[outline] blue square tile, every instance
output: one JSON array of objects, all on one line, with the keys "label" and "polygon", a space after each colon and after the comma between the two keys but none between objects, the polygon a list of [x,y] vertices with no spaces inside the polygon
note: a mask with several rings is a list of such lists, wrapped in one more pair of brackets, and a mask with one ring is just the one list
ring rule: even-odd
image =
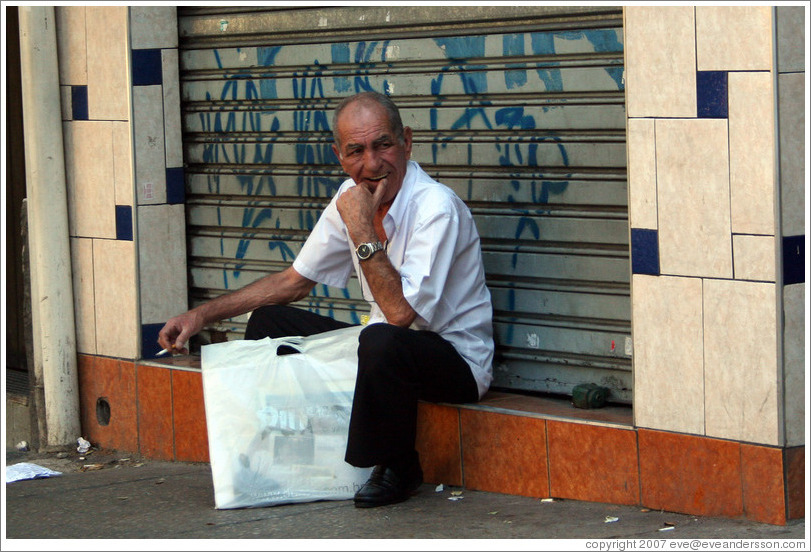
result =
[{"label": "blue square tile", "polygon": [[116,240],[133,241],[133,225],[132,206],[116,205],[115,208],[116,232]]},{"label": "blue square tile", "polygon": [[88,99],[88,91],[86,85],[76,85],[71,87],[72,117],[73,120],[89,120]]},{"label": "blue square tile", "polygon": [[728,118],[728,73],[723,71],[697,71],[697,116],[700,118]]},{"label": "blue square tile", "polygon": [[784,236],[782,240],[783,258],[783,284],[787,285],[805,282],[805,265],[804,242],[804,235],[798,236]]},{"label": "blue square tile", "polygon": [[185,203],[185,184],[184,169],[181,167],[177,168],[166,168],[166,183],[167,203],[172,204],[178,204]]},{"label": "blue square tile", "polygon": [[161,348],[157,341],[159,332],[162,328],[164,324],[162,323],[154,323],[152,324],[142,324],[141,329],[141,358],[156,358],[158,352],[160,352]]},{"label": "blue square tile", "polygon": [[133,85],[139,86],[152,85],[162,85],[162,72],[161,49],[142,49],[140,50],[132,50],[132,71]]},{"label": "blue square tile", "polygon": [[632,270],[633,274],[637,274],[660,275],[658,243],[658,231],[647,229],[631,229],[631,244]]}]

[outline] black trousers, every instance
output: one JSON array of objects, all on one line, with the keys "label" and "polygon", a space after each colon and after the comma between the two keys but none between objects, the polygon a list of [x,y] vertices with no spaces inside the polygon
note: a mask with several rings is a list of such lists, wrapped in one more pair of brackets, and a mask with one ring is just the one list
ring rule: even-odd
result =
[{"label": "black trousers", "polygon": [[[345,459],[350,464],[357,467],[369,467],[377,465],[392,466],[416,456],[415,446],[418,399],[433,402],[478,402],[478,388],[469,366],[450,343],[434,332],[413,330],[388,324],[371,324],[362,330],[359,340],[358,359],[358,370]],[[255,310],[249,319],[245,339],[257,339],[295,335],[309,335],[349,326],[345,323],[300,309],[286,306],[269,306]]]}]

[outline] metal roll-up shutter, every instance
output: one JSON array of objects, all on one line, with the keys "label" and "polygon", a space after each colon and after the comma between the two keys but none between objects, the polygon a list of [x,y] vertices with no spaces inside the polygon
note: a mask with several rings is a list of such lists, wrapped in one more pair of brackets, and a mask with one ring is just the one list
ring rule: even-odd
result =
[{"label": "metal roll-up shutter", "polygon": [[[610,401],[631,401],[630,310],[622,17],[621,8],[528,6],[420,7],[178,8],[179,21],[191,302],[195,304],[244,285],[290,264],[322,210],[345,177],[330,148],[332,110],[342,97],[370,88],[391,95],[400,106],[404,122],[415,130],[413,157],[431,175],[454,189],[471,208],[480,231],[488,285],[493,296],[496,345],[495,387],[569,394],[578,383],[592,382],[611,388]],[[345,290],[319,286],[300,305],[342,320],[358,323],[368,308],[354,279]],[[244,316],[212,329],[237,339],[244,332]]]}]

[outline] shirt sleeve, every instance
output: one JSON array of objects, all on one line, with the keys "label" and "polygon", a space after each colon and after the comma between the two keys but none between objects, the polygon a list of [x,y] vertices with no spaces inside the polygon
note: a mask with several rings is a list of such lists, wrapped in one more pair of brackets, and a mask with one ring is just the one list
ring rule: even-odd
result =
[{"label": "shirt sleeve", "polygon": [[346,287],[353,266],[349,242],[345,227],[336,206],[336,200],[344,188],[342,187],[322,213],[293,263],[294,269],[308,279],[330,286],[341,288]]}]

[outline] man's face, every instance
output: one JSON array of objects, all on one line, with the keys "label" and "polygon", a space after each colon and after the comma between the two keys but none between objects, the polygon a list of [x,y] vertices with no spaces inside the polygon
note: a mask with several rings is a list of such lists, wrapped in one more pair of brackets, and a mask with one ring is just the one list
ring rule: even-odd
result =
[{"label": "man's face", "polygon": [[357,185],[366,187],[373,194],[378,186],[384,186],[383,204],[391,202],[399,191],[406,173],[412,147],[412,134],[410,128],[405,126],[402,143],[392,130],[386,111],[382,106],[374,103],[355,102],[349,105],[341,112],[337,124],[337,134],[340,145],[333,145],[333,149],[340,161],[342,168]]}]

